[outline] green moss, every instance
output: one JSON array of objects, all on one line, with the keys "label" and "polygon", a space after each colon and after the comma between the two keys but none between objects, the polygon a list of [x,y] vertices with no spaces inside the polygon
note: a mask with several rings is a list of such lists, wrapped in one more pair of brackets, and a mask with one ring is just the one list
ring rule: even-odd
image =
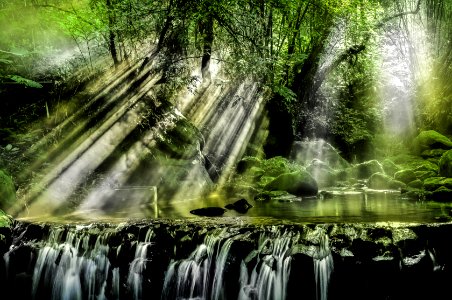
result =
[{"label": "green moss", "polygon": [[406,187],[405,183],[401,182],[402,181],[395,180],[391,177],[385,174],[381,173],[374,173],[369,179],[368,184],[369,188],[381,190],[390,189],[398,190],[397,189],[405,188]]},{"label": "green moss", "polygon": [[452,150],[449,150],[442,155],[440,160],[439,161],[439,174],[440,176],[449,177],[449,178],[452,177]]},{"label": "green moss", "polygon": [[429,200],[431,200],[439,202],[452,202],[452,189],[450,189],[444,186],[441,186],[430,194],[429,196]]},{"label": "green moss", "polygon": [[308,172],[304,171],[297,171],[290,173],[282,174],[266,185],[264,189],[268,191],[286,191],[294,195],[301,196],[313,196],[317,195],[318,189],[317,183],[311,176]]},{"label": "green moss", "polygon": [[399,181],[406,183],[406,184],[413,181],[417,179],[416,175],[414,171],[410,169],[405,169],[407,170],[402,170],[397,172],[394,174],[394,178]]},{"label": "green moss", "polygon": [[12,224],[12,217],[8,215],[2,210],[0,210],[0,228],[5,227],[10,227]]},{"label": "green moss", "polygon": [[428,178],[424,180],[424,188],[428,191],[434,191],[443,186],[447,188],[452,189],[452,178],[438,177],[431,177],[433,178]]},{"label": "green moss", "polygon": [[385,159],[382,163],[382,166],[384,170],[385,174],[389,175],[390,176],[394,176],[395,173],[399,171],[400,171],[400,169],[393,161],[389,159]]},{"label": "green moss", "polygon": [[0,209],[6,209],[15,203],[16,197],[16,193],[14,185],[12,178],[8,175],[2,170],[0,170]]},{"label": "green moss", "polygon": [[407,184],[408,186],[408,187],[412,188],[421,189],[423,188],[423,181],[419,179],[416,179],[412,181]]},{"label": "green moss", "polygon": [[452,141],[445,136],[433,130],[429,130],[427,131],[422,131],[414,140],[413,145],[413,149],[415,154],[420,155],[423,151],[433,149],[452,149]]}]

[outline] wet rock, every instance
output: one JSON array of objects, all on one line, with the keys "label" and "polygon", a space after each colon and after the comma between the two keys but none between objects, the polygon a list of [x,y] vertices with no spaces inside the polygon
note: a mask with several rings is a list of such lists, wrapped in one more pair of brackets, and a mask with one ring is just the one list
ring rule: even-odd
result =
[{"label": "wet rock", "polygon": [[430,171],[415,171],[416,178],[417,178],[422,181],[423,181],[428,178],[432,177],[436,177],[438,175],[434,172]]},{"label": "wet rock", "polygon": [[439,175],[442,176],[452,178],[452,150],[449,150],[442,155],[440,160],[439,161]]},{"label": "wet rock", "polygon": [[297,171],[295,172],[283,174],[279,176],[266,185],[264,189],[270,191],[286,191],[291,194],[298,196],[316,196],[318,192],[318,188],[317,183],[311,176],[308,172],[304,171]]},{"label": "wet rock", "polygon": [[419,179],[415,179],[417,180],[414,180],[408,183],[407,186],[411,188],[422,189],[423,187],[423,181]]},{"label": "wet rock", "polygon": [[376,160],[371,160],[356,165],[353,169],[354,173],[356,174],[356,178],[361,179],[365,179],[369,178],[372,174],[379,173],[384,173],[384,171],[382,165]]},{"label": "wet rock", "polygon": [[240,199],[233,203],[225,206],[228,209],[232,209],[238,212],[243,214],[247,212],[251,207],[252,209],[252,205],[248,203],[249,202],[245,199]]},{"label": "wet rock", "polygon": [[438,177],[432,177],[425,180],[424,181],[424,188],[429,191],[433,191],[443,186],[447,188],[452,189],[452,178]]},{"label": "wet rock", "polygon": [[369,179],[368,184],[369,188],[381,190],[390,189],[400,189],[406,187],[405,183],[396,180],[389,176],[382,173],[374,173]]},{"label": "wet rock", "polygon": [[271,200],[272,198],[276,198],[288,195],[291,195],[285,191],[265,191],[258,194],[254,197],[254,200],[260,202],[265,202]]},{"label": "wet rock", "polygon": [[402,170],[395,173],[394,175],[394,179],[403,182],[407,184],[417,179],[416,175],[414,171],[410,169],[405,169],[407,170]]},{"label": "wet rock", "polygon": [[420,156],[425,159],[434,158],[439,158],[448,150],[440,149],[430,149],[428,150],[424,150],[421,154]]},{"label": "wet rock", "polygon": [[190,211],[190,213],[195,215],[202,216],[212,217],[215,216],[219,216],[223,215],[226,210],[224,208],[218,207],[207,207],[205,208],[195,209]]},{"label": "wet rock", "polygon": [[14,184],[12,178],[8,175],[2,170],[0,170],[0,209],[6,209],[13,205],[15,203],[16,199],[16,192]]},{"label": "wet rock", "polygon": [[385,174],[389,175],[390,176],[394,176],[395,173],[399,171],[400,171],[400,169],[393,161],[389,159],[385,159],[381,164],[384,170]]},{"label": "wet rock", "polygon": [[325,190],[318,192],[318,197],[321,199],[330,199],[334,197],[334,194],[328,191],[323,191]]},{"label": "wet rock", "polygon": [[415,138],[413,143],[414,149],[414,154],[420,155],[423,151],[433,149],[452,149],[452,141],[445,136],[433,130],[423,131]]},{"label": "wet rock", "polygon": [[249,169],[250,169],[253,167],[259,167],[260,163],[261,165],[261,161],[259,158],[251,156],[246,156],[242,160],[241,159],[237,165],[237,171],[238,173],[242,173]]},{"label": "wet rock", "polygon": [[320,188],[321,187],[327,187],[334,186],[336,181],[336,177],[332,168],[328,166],[328,164],[324,162],[317,159],[314,159],[306,169],[316,181]]},{"label": "wet rock", "polygon": [[436,201],[439,202],[452,202],[452,189],[447,188],[443,186],[441,186],[430,194],[428,198],[430,200]]},{"label": "wet rock", "polygon": [[340,169],[349,167],[350,165],[340,154],[332,145],[321,139],[317,140],[303,141],[298,141],[294,142],[291,151],[290,158],[299,163],[303,165],[315,159],[320,160],[324,162],[330,167],[334,169]]}]

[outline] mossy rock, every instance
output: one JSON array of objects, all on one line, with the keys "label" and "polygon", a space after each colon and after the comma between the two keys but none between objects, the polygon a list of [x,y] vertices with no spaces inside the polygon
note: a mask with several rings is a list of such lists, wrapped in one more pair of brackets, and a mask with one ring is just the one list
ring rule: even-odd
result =
[{"label": "mossy rock", "polygon": [[415,170],[407,169],[406,170],[402,170],[395,173],[394,175],[394,179],[405,183],[407,184],[417,179],[416,175],[414,171]]},{"label": "mossy rock", "polygon": [[452,189],[448,188],[444,186],[441,186],[430,194],[429,193],[428,200],[431,200],[439,202],[452,202]]},{"label": "mossy rock", "polygon": [[15,203],[16,199],[16,192],[14,184],[12,178],[2,170],[0,170],[0,209],[6,209],[13,205]]},{"label": "mossy rock", "polygon": [[416,178],[422,181],[423,181],[428,178],[435,177],[438,175],[435,172],[431,171],[414,171]]},{"label": "mossy rock", "polygon": [[447,188],[452,189],[452,178],[438,177],[432,177],[424,180],[424,188],[428,191],[434,191],[443,186]]},{"label": "mossy rock", "polygon": [[381,164],[384,170],[384,173],[390,176],[394,176],[395,173],[399,171],[400,171],[400,167],[396,165],[393,161],[389,159],[385,159]]},{"label": "mossy rock", "polygon": [[412,155],[402,154],[404,155],[400,155],[393,157],[392,156],[392,160],[403,169],[411,169],[415,171],[432,171],[436,173],[438,172],[438,165],[434,162],[429,161],[422,158],[418,156]]},{"label": "mossy rock", "polygon": [[372,189],[383,190],[390,189],[394,190],[401,189],[406,187],[406,184],[400,181],[398,181],[387,175],[382,173],[375,173],[369,178],[368,183],[368,187]]},{"label": "mossy rock", "polygon": [[264,170],[266,176],[271,176],[276,177],[282,174],[288,173],[301,170],[303,169],[300,165],[291,162],[287,159],[283,157],[279,156],[264,160],[263,160],[260,167]]},{"label": "mossy rock", "polygon": [[298,196],[316,196],[318,192],[318,188],[317,183],[308,172],[304,171],[295,171],[295,172],[283,174],[279,176],[272,181],[267,184],[264,189],[268,191],[285,191],[291,194]]},{"label": "mossy rock", "polygon": [[423,189],[417,188],[413,188],[408,186],[408,187],[401,190],[401,193],[406,197],[410,199],[417,200],[424,200],[430,197],[432,192],[426,191]]},{"label": "mossy rock", "polygon": [[288,195],[289,193],[285,191],[263,191],[255,196],[254,199],[256,201],[261,202],[265,202],[270,200],[270,199]]},{"label": "mossy rock", "polygon": [[7,214],[2,210],[0,208],[0,228],[9,227],[11,227],[13,223],[13,220],[11,216]]},{"label": "mossy rock", "polygon": [[440,176],[452,178],[452,150],[449,150],[442,155],[440,160],[439,161],[439,174]]},{"label": "mossy rock", "polygon": [[447,150],[452,149],[452,141],[445,136],[433,130],[424,131],[420,132],[418,136],[414,139],[413,143],[414,154],[420,155],[423,151],[433,149],[443,149]]},{"label": "mossy rock", "polygon": [[384,173],[384,170],[381,164],[376,160],[371,160],[355,165],[353,168],[353,172],[357,179],[368,179],[372,174],[379,173]]},{"label": "mossy rock", "polygon": [[418,189],[422,189],[424,185],[422,180],[418,179],[416,179],[412,181],[407,184],[408,187]]},{"label": "mossy rock", "polygon": [[262,162],[259,158],[251,156],[247,156],[243,158],[242,158],[238,164],[237,165],[237,171],[240,173],[246,172],[246,171],[251,169],[252,168],[257,168],[263,171],[260,167],[259,167]]},{"label": "mossy rock", "polygon": [[202,134],[196,127],[185,118],[180,118],[182,119],[176,120],[173,127],[166,131],[166,134],[158,136],[157,143],[157,147],[160,153],[153,153],[164,157],[168,157],[178,159],[191,159],[199,155],[203,144],[204,143]]},{"label": "mossy rock", "polygon": [[306,169],[316,181],[319,187],[325,187],[334,186],[334,185],[336,181],[335,171],[325,163],[319,160],[313,160],[309,166]]},{"label": "mossy rock", "polygon": [[421,157],[425,159],[434,159],[439,158],[448,150],[442,149],[427,149],[429,150],[425,150],[421,153]]}]

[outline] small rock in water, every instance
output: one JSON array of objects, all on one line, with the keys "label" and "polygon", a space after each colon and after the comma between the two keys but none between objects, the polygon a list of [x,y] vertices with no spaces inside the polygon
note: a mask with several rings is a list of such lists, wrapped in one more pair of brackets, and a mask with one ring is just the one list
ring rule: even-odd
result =
[{"label": "small rock in water", "polygon": [[328,191],[323,190],[319,192],[318,197],[321,199],[330,199],[334,197],[333,193],[332,193]]},{"label": "small rock in water", "polygon": [[251,207],[252,209],[252,205],[248,203],[246,199],[241,199],[231,204],[229,204],[225,206],[227,209],[231,209],[235,210],[240,213],[246,213]]},{"label": "small rock in water", "polygon": [[218,207],[204,207],[206,208],[195,209],[190,211],[190,213],[195,215],[202,216],[209,216],[207,217],[219,216],[223,215],[226,210],[224,208]]}]

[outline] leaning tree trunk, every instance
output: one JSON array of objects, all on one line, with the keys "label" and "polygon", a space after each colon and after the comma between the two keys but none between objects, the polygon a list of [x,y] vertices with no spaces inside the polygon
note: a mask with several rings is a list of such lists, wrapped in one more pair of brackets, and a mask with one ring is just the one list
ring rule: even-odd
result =
[{"label": "leaning tree trunk", "polygon": [[209,80],[211,75],[210,74],[210,64],[212,49],[213,42],[214,38],[213,25],[214,25],[213,21],[213,17],[209,14],[205,20],[200,23],[200,31],[203,37],[203,52],[201,64],[201,70],[203,79]]},{"label": "leaning tree trunk", "polygon": [[114,30],[113,31],[115,21],[114,16],[112,9],[112,5],[111,0],[106,0],[106,4],[108,17],[109,37],[109,50],[115,66],[119,65],[118,53],[117,55],[116,45],[115,41],[116,37]]}]

